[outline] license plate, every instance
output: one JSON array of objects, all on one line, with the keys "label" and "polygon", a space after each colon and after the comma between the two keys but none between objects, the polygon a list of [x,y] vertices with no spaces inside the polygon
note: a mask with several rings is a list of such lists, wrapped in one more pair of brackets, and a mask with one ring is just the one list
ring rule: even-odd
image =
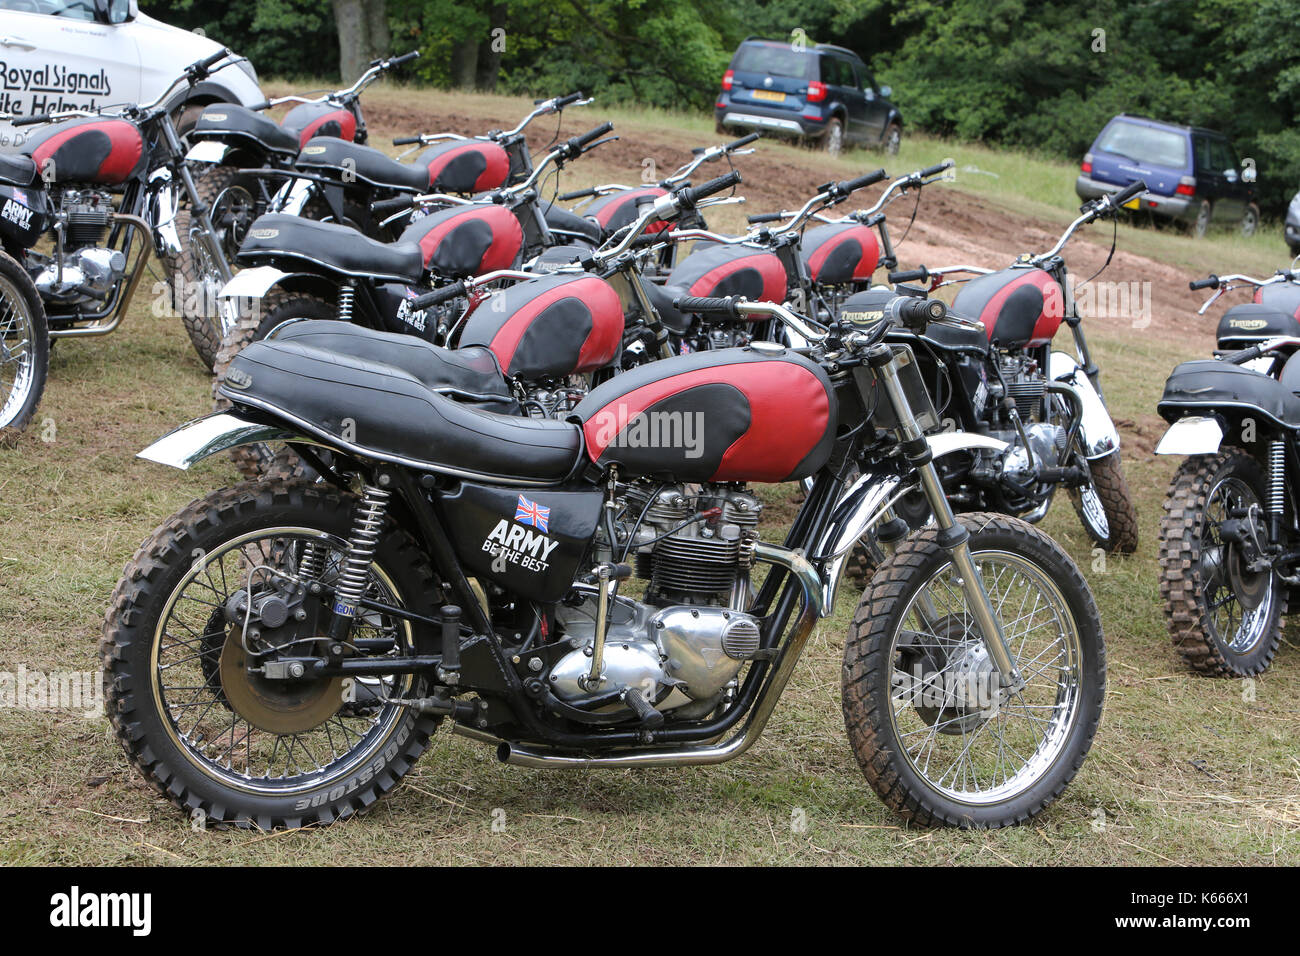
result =
[{"label": "license plate", "polygon": [[786,98],[786,94],[782,92],[759,90],[755,90],[752,95],[756,99],[773,102],[784,102]]}]

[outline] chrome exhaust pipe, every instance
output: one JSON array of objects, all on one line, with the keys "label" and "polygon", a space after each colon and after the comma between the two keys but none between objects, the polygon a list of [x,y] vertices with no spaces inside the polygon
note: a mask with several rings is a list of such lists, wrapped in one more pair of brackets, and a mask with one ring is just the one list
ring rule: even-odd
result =
[{"label": "chrome exhaust pipe", "polygon": [[785,568],[799,581],[803,592],[804,606],[789,639],[754,708],[740,730],[725,742],[660,748],[590,756],[578,756],[501,741],[497,748],[497,756],[501,763],[543,769],[578,769],[603,767],[657,767],[709,765],[723,763],[745,752],[761,735],[822,612],[823,582],[811,564],[801,555],[787,548],[760,543],[755,546],[755,557]]}]

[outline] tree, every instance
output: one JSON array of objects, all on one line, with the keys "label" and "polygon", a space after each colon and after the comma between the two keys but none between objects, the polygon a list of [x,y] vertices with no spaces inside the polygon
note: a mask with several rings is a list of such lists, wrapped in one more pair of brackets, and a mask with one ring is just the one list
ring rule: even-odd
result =
[{"label": "tree", "polygon": [[388,56],[392,42],[388,22],[385,0],[332,0],[338,36],[340,56],[340,74],[348,81],[355,80],[366,68],[371,60]]}]

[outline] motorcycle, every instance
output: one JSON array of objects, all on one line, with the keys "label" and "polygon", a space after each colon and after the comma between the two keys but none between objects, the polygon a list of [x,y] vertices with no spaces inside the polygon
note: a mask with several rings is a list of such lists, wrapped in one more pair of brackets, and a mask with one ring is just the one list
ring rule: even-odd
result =
[{"label": "motorcycle", "polygon": [[[0,426],[20,427],[31,419],[44,389],[51,339],[107,335],[119,326],[148,264],[150,249],[173,268],[183,250],[176,219],[179,197],[188,196],[197,225],[188,240],[207,249],[210,273],[223,282],[230,278],[229,266],[212,237],[208,212],[183,161],[184,151],[167,105],[182,84],[193,85],[235,61],[227,50],[192,64],[155,102],[124,107],[115,112],[76,110],[9,118],[15,126],[49,124],[27,138],[20,152],[0,155],[0,315]],[[221,331],[206,320],[182,310],[185,327],[201,359],[210,367]],[[37,249],[48,238],[51,250]]]},{"label": "motorcycle", "polygon": [[[1297,525],[1297,480],[1300,476],[1296,429],[1300,427],[1300,364],[1295,357],[1300,338],[1282,335],[1216,358],[1184,362],[1171,372],[1156,410],[1171,425],[1156,447],[1156,454],[1188,456],[1174,474],[1166,498],[1160,533],[1161,594],[1172,643],[1191,668],[1207,675],[1246,677],[1264,672],[1276,654],[1289,598],[1300,583],[1300,529]],[[1280,372],[1272,374],[1248,367],[1261,359],[1281,362]]]},{"label": "motorcycle", "polygon": [[[1022,256],[1011,268],[995,271],[970,266],[894,271],[888,276],[897,288],[868,290],[848,297],[840,308],[841,317],[869,316],[899,294],[925,296],[928,290],[900,284],[928,280],[930,292],[950,283],[953,275],[972,274],[953,301],[953,313],[973,320],[940,328],[937,336],[917,337],[903,329],[892,334],[914,345],[918,363],[941,412],[935,428],[955,428],[988,441],[984,446],[947,461],[941,470],[945,491],[957,510],[998,511],[1036,523],[1047,514],[1057,488],[1065,487],[1088,536],[1103,550],[1127,553],[1136,549],[1138,529],[1136,511],[1121,466],[1119,436],[1103,401],[1098,372],[1082,329],[1061,250],[1080,226],[1111,216],[1144,187],[1140,181],[1115,194],[1089,202],[1047,253]],[[928,520],[927,503],[915,495],[898,503],[899,517],[915,528]],[[1051,341],[1062,322],[1071,329],[1076,354],[1051,349]],[[854,572],[861,580],[870,575],[873,558],[862,551]]]},{"label": "motorcycle", "polygon": [[[1216,331],[1216,344],[1218,349],[1225,352],[1238,351],[1266,341],[1300,334],[1300,270],[1279,270],[1271,277],[1259,278],[1238,274],[1220,276],[1215,274],[1188,283],[1192,291],[1212,288],[1216,290],[1196,312],[1201,316],[1222,296],[1242,286],[1254,287],[1253,302],[1230,306],[1220,318]],[[1285,346],[1277,346],[1266,355],[1253,361],[1247,366],[1274,376],[1279,374],[1290,354]]]},{"label": "motorcycle", "polygon": [[[234,360],[224,390],[234,407],[181,427],[140,454],[180,469],[246,441],[287,441],[321,468],[322,481],[244,484],[216,491],[182,509],[141,546],[114,593],[101,644],[110,719],[133,765],[177,806],[212,821],[267,829],[331,823],[370,807],[411,769],[439,725],[494,747],[502,762],[541,768],[660,767],[717,764],[744,753],[763,732],[815,626],[833,610],[840,561],[898,493],[921,487],[937,521],[897,547],[885,583],[863,596],[845,646],[843,700],[846,731],[868,783],[903,817],[925,825],[1002,826],[1028,821],[1061,794],[1088,752],[1104,700],[1105,650],[1095,603],[1074,562],[1040,531],[1005,515],[952,515],[934,463],[966,447],[961,434],[927,439],[918,427],[929,401],[907,347],[881,341],[893,323],[945,322],[942,303],[900,299],[872,323],[821,328],[777,304],[712,299],[690,304],[699,311],[778,318],[813,345],[801,352],[770,345],[673,357],[614,377],[588,394],[566,422],[495,414],[456,402],[417,380],[430,346],[408,335],[409,358],[391,366],[272,339],[252,344]],[[815,483],[781,545],[763,541],[756,530],[763,506],[748,484],[808,477]],[[850,486],[843,475],[853,461],[861,474]],[[638,597],[620,590],[635,577]]]},{"label": "motorcycle", "polygon": [[[187,138],[190,146],[185,159],[198,172],[196,183],[199,194],[210,208],[210,216],[228,260],[232,261],[253,220],[270,209],[273,200],[283,183],[294,175],[294,161],[307,142],[317,136],[330,136],[364,145],[369,137],[360,104],[361,93],[378,78],[418,57],[418,50],[394,58],[374,60],[352,86],[315,97],[292,95],[272,99],[252,107],[218,103],[202,110]],[[278,122],[262,114],[266,110],[289,103],[297,104]],[[329,210],[319,203],[314,209],[314,218],[328,218]],[[198,270],[182,259],[182,274]]]}]

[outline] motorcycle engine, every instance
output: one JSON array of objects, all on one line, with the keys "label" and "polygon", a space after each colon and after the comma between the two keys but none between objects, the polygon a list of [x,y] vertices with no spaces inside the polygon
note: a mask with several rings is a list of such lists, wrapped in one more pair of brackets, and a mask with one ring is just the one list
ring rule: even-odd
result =
[{"label": "motorcycle engine", "polygon": [[59,222],[63,230],[63,244],[61,252],[56,249],[54,260],[44,267],[34,278],[37,289],[45,299],[66,304],[74,304],[105,300],[109,296],[126,271],[126,259],[121,251],[101,246],[109,227],[109,218],[113,208],[109,194],[90,191],[67,191],[60,198]]},{"label": "motorcycle engine", "polygon": [[[641,600],[619,594],[611,604],[604,651],[604,681],[594,689],[584,685],[591,666],[598,598],[594,589],[583,591],[580,603],[568,602],[557,609],[557,622],[575,649],[559,659],[548,675],[551,689],[559,697],[572,702],[620,685],[636,688],[661,711],[685,718],[703,717],[714,710],[734,691],[739,670],[760,650],[759,622],[746,612],[756,528],[763,503],[738,486],[679,486],[663,487],[652,495],[643,490],[627,489],[624,527],[619,528],[618,553],[627,545],[636,578],[645,582]],[[634,530],[629,525],[643,512],[645,516]],[[626,709],[622,703],[610,705],[611,711]]]}]

